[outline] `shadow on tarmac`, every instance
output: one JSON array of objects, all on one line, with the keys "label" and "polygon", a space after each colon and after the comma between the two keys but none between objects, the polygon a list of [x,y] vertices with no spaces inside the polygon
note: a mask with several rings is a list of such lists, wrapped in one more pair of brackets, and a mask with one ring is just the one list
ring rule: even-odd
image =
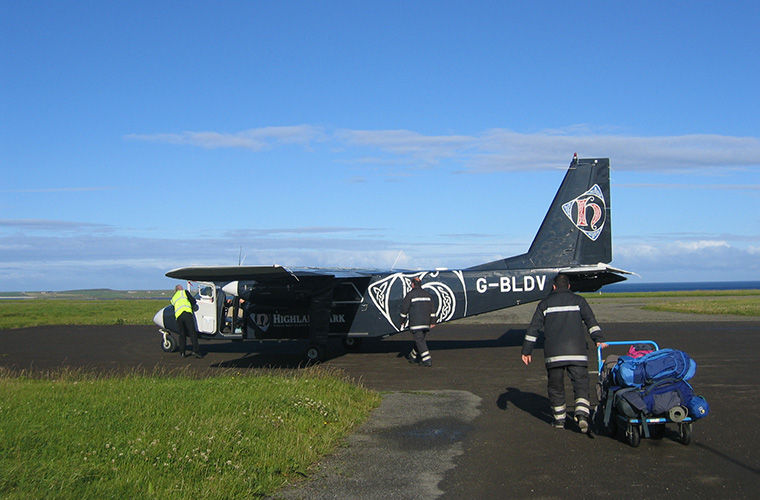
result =
[{"label": "shadow on tarmac", "polygon": [[713,448],[703,443],[697,442],[692,445],[696,447],[704,450],[711,453],[720,458],[735,465],[748,471],[756,475],[760,476],[760,469],[753,467],[734,458],[729,456],[724,453]]},{"label": "shadow on tarmac", "polygon": [[497,400],[497,407],[502,410],[507,410],[510,404],[519,409],[548,424],[552,423],[552,416],[548,410],[550,406],[548,398],[532,392],[524,392],[519,389],[512,387],[508,387],[504,393],[500,394]]},{"label": "shadow on tarmac", "polygon": [[[304,340],[229,341],[222,343],[207,343],[201,346],[204,353],[239,353],[243,355],[239,358],[212,364],[212,368],[231,368],[244,369],[267,368],[297,369],[308,366],[303,355],[308,346],[308,342]],[[352,348],[343,347],[341,343],[335,339],[331,339],[322,361],[327,361],[351,354],[383,354],[396,353],[398,358],[405,356],[411,348],[413,340],[389,339],[364,339],[358,347]],[[477,339],[435,340],[435,329],[429,334],[427,342],[431,351],[443,351],[492,348],[497,347],[513,347],[522,345],[526,329],[510,329],[497,338],[491,339]],[[537,348],[543,348],[540,340]]]}]

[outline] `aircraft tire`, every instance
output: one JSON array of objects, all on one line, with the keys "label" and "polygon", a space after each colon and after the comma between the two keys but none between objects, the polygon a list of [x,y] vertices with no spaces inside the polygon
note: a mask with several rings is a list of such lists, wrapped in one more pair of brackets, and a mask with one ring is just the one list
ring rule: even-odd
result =
[{"label": "aircraft tire", "polygon": [[321,362],[323,358],[323,353],[319,346],[315,345],[310,345],[307,349],[305,353],[306,362],[309,364],[315,364]]},{"label": "aircraft tire", "polygon": [[360,349],[362,344],[362,339],[357,338],[353,337],[345,337],[342,341],[343,346],[348,350],[354,351]]},{"label": "aircraft tire", "polygon": [[176,351],[178,344],[177,340],[173,334],[169,332],[163,333],[162,331],[161,348],[164,352],[171,353]]}]

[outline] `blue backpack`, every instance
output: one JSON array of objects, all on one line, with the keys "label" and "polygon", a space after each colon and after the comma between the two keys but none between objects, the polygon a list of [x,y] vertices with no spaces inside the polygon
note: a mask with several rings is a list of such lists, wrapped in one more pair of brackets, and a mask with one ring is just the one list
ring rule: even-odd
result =
[{"label": "blue backpack", "polygon": [[693,390],[689,384],[681,380],[673,379],[664,379],[655,383],[639,388],[626,388],[615,392],[615,406],[620,414],[633,418],[641,415],[652,416],[666,414],[672,408],[676,406],[686,406],[694,397]]},{"label": "blue backpack", "polygon": [[694,376],[696,369],[696,362],[685,353],[679,350],[666,348],[652,352],[639,358],[633,358],[629,356],[620,356],[616,365],[612,370],[613,381],[616,385],[628,387],[638,387],[664,379],[671,379],[688,380]]}]

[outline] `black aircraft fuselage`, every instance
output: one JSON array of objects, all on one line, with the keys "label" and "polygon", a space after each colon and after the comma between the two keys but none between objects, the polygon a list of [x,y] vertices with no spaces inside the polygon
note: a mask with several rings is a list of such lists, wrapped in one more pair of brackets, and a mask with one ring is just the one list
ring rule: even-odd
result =
[{"label": "black aircraft fuselage", "polygon": [[[205,284],[205,294],[199,294],[199,302],[206,302],[206,313],[195,311],[201,338],[230,339],[281,339],[314,338],[316,331],[347,339],[378,338],[403,331],[399,313],[402,300],[412,287],[412,278],[419,278],[423,288],[434,297],[437,324],[543,299],[551,291],[553,280],[558,273],[568,274],[574,291],[595,291],[608,284],[624,280],[626,272],[609,266],[612,259],[609,166],[609,159],[578,159],[574,157],[532,244],[527,253],[460,270],[377,271],[373,270],[312,268],[290,269],[279,266],[235,266],[178,268],[167,273],[167,277]],[[164,334],[163,348],[168,351],[167,336],[177,331],[170,305],[157,314],[154,320]],[[236,307],[227,307],[227,297],[232,297]]]}]

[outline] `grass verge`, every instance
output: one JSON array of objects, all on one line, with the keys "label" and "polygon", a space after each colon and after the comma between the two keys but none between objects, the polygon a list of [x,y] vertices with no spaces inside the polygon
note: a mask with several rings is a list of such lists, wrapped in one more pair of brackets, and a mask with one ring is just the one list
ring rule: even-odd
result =
[{"label": "grass verge", "polygon": [[661,301],[641,304],[641,308],[645,310],[712,315],[760,316],[760,290],[732,290],[704,291],[699,290],[695,291],[659,292],[609,293],[590,293],[582,294],[591,302],[610,300],[639,299],[665,299]]},{"label": "grass verge", "polygon": [[152,324],[152,319],[157,311],[168,304],[168,302],[147,299],[139,300],[82,300],[60,299],[31,299],[27,300],[6,300],[0,301],[0,329],[8,329],[52,325],[141,325]]},{"label": "grass verge", "polygon": [[[169,303],[167,301],[148,299],[113,300],[57,299],[0,300],[0,330],[51,325],[148,325],[157,311]],[[760,290],[720,290],[714,291],[644,292],[620,293],[583,293],[589,300],[615,300],[637,298],[678,298],[689,299],[682,301],[668,301],[653,305],[644,305],[644,309],[705,314],[718,314],[760,316]]]},{"label": "grass verge", "polygon": [[604,292],[582,293],[587,297],[592,297],[596,299],[614,299],[637,298],[654,298],[677,297],[693,298],[700,297],[737,297],[760,296],[760,290],[756,289],[743,289],[741,290],[702,290],[680,291],[642,292]]},{"label": "grass verge", "polygon": [[661,303],[644,305],[642,308],[646,310],[675,312],[699,314],[712,315],[729,315],[752,316],[760,316],[760,297],[752,298],[739,298],[715,300],[716,299],[708,299],[685,301],[672,301]]},{"label": "grass verge", "polygon": [[136,374],[116,377],[100,377],[77,372],[63,372],[36,378],[0,373],[0,498],[245,498],[270,495],[287,481],[305,475],[309,466],[331,450],[379,404],[379,395],[356,385],[330,370],[319,367],[293,372],[252,375],[235,373],[201,379],[188,374]]}]

